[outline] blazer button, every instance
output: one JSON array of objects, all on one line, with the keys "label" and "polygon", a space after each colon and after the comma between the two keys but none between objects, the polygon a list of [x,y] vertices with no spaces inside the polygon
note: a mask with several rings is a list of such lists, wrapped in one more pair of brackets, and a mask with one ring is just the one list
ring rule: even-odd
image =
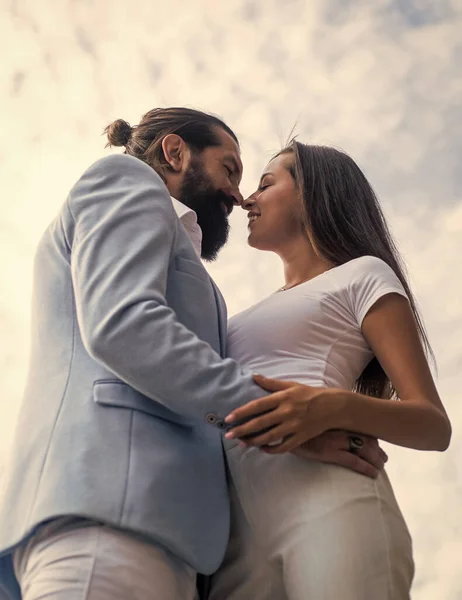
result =
[{"label": "blazer button", "polygon": [[229,425],[223,420],[218,420],[216,423],[216,427],[221,430],[224,430],[229,428]]},{"label": "blazer button", "polygon": [[212,413],[208,413],[206,416],[206,421],[208,424],[215,425],[217,422],[218,418],[216,414]]}]

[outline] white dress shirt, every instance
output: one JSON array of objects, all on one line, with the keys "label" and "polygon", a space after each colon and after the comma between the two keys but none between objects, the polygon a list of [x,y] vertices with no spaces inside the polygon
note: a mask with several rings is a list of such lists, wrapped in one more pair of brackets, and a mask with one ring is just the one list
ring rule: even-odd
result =
[{"label": "white dress shirt", "polygon": [[187,233],[190,238],[195,250],[199,257],[201,257],[202,239],[202,231],[197,221],[197,214],[191,209],[176,199],[172,197],[171,198],[175,211]]}]

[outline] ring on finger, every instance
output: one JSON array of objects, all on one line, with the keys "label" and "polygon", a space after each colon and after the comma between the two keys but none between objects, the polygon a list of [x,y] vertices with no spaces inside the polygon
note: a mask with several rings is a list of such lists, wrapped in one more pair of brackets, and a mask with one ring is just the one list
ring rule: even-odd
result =
[{"label": "ring on finger", "polygon": [[349,441],[349,446],[348,451],[353,454],[358,454],[358,453],[364,445],[364,441],[360,436],[350,435],[348,439]]}]

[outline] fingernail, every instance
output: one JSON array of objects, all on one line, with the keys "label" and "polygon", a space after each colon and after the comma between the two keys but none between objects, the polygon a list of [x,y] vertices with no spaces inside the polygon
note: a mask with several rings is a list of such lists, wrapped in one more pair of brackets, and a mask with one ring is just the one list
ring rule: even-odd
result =
[{"label": "fingernail", "polygon": [[232,413],[226,417],[225,420],[226,423],[231,423],[234,419],[234,417]]},{"label": "fingernail", "polygon": [[234,432],[228,432],[225,434],[225,438],[228,439],[233,439],[235,436]]}]

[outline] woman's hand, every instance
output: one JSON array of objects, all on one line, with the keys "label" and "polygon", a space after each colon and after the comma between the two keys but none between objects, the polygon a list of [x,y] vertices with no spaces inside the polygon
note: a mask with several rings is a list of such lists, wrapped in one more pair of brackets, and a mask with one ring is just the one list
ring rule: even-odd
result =
[{"label": "woman's hand", "polygon": [[[314,387],[292,382],[270,379],[264,377],[260,375],[254,375],[254,381],[262,388],[273,393],[269,396],[250,402],[236,410],[226,417],[225,421],[229,424],[245,421],[244,423],[233,428],[224,436],[228,439],[238,438],[248,446],[257,446],[271,453],[279,453],[291,451],[307,441],[318,436],[327,430],[336,428],[335,415],[337,409],[335,399],[335,389]],[[270,447],[278,442],[282,442],[276,446]]]}]

